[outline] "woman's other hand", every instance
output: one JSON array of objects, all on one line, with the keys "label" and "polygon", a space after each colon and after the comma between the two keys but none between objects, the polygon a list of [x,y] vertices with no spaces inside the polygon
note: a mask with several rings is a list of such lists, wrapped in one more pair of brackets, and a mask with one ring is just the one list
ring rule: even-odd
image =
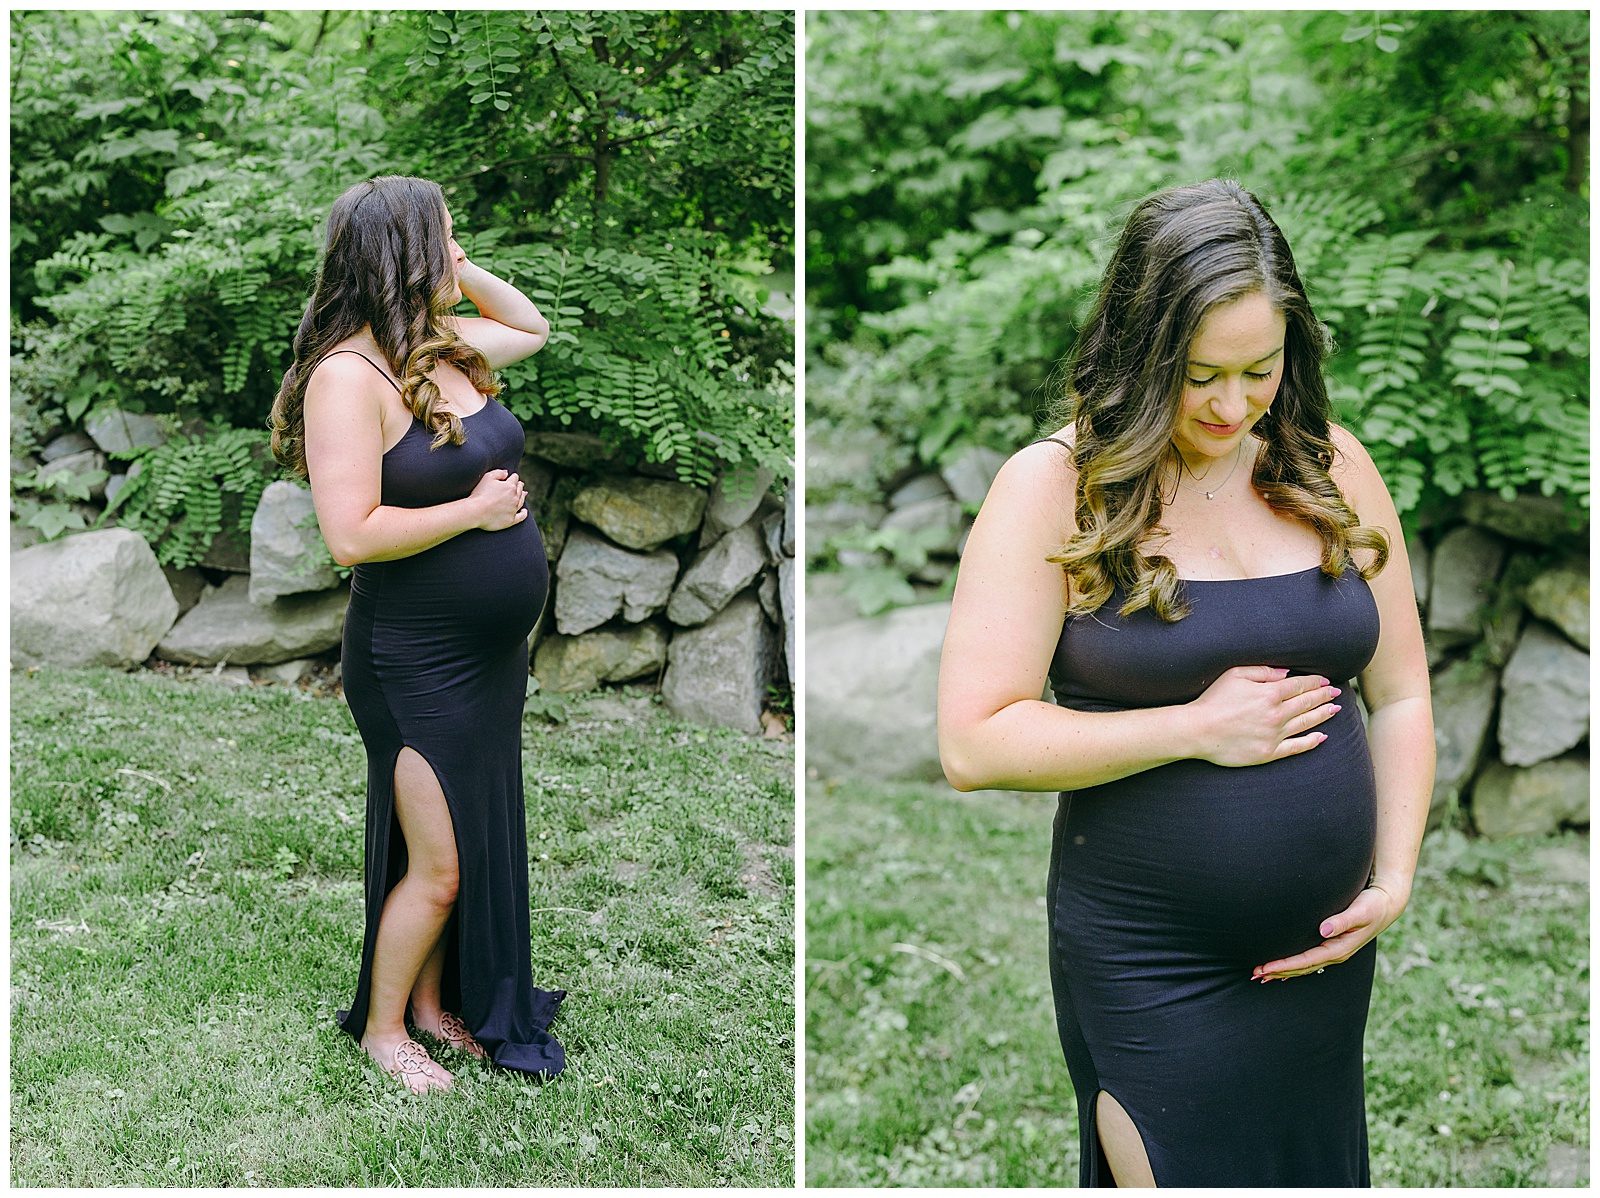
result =
[{"label": "woman's other hand", "polygon": [[1194,718],[1199,757],[1221,766],[1240,767],[1260,764],[1310,750],[1327,738],[1325,733],[1311,731],[1341,709],[1330,701],[1341,693],[1321,676],[1287,677],[1288,670],[1263,666],[1238,666],[1227,670],[1197,699],[1188,705]]},{"label": "woman's other hand", "polygon": [[1361,892],[1346,910],[1323,921],[1318,932],[1324,937],[1322,944],[1297,955],[1258,966],[1253,972],[1252,978],[1259,981],[1281,980],[1318,972],[1326,966],[1343,963],[1393,923],[1404,910],[1408,896],[1395,894],[1374,882]]},{"label": "woman's other hand", "polygon": [[485,472],[469,498],[478,505],[484,516],[477,527],[487,531],[501,530],[521,522],[528,514],[525,504],[526,491],[518,475],[500,468]]}]

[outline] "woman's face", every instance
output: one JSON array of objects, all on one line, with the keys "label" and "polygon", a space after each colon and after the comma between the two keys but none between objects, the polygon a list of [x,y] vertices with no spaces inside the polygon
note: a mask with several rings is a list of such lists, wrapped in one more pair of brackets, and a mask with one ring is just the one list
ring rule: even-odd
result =
[{"label": "woman's face", "polygon": [[1284,318],[1263,293],[1256,292],[1214,307],[1205,315],[1190,348],[1179,419],[1172,438],[1188,464],[1204,469],[1204,460],[1229,457],[1274,400],[1282,377],[1286,325]]},{"label": "woman's face", "polygon": [[448,248],[453,274],[453,288],[451,304],[459,303],[462,298],[462,294],[459,283],[459,272],[466,259],[464,253],[454,238],[453,233],[453,219],[446,207],[445,212],[446,231],[449,238]]}]

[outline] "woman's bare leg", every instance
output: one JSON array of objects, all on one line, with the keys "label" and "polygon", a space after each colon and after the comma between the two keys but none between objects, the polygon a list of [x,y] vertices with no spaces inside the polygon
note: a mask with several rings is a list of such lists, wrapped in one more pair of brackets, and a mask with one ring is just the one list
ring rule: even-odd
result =
[{"label": "woman's bare leg", "polygon": [[[456,898],[459,878],[454,832],[445,798],[431,767],[418,753],[406,746],[399,753],[395,768],[395,808],[406,843],[408,860],[407,872],[386,898],[374,950],[368,1018],[361,1044],[385,1068],[392,1067],[394,1046],[408,1038],[404,1022],[406,1002],[426,963],[437,952],[442,960],[442,933]],[[449,1072],[435,1062],[432,1077],[412,1077],[408,1082],[412,1089],[447,1088],[453,1081]],[[437,973],[433,990],[437,996]]]},{"label": "woman's bare leg", "polygon": [[1096,1098],[1096,1118],[1100,1140],[1118,1188],[1155,1188],[1156,1184],[1141,1137],[1131,1118],[1120,1104],[1102,1089]]}]

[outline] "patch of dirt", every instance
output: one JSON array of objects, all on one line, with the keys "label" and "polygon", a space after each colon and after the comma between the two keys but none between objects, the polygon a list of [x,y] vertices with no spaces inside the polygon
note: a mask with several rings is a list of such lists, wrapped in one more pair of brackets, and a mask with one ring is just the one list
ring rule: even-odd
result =
[{"label": "patch of dirt", "polygon": [[792,858],[793,846],[777,846],[746,842],[739,845],[744,860],[739,874],[740,880],[748,891],[770,898],[779,898],[783,893],[783,888],[774,875],[767,858],[769,852]]},{"label": "patch of dirt", "polygon": [[1547,1184],[1552,1187],[1574,1187],[1587,1185],[1589,1180],[1589,1154],[1587,1150],[1570,1144],[1556,1143],[1550,1147],[1547,1158]]},{"label": "patch of dirt", "polygon": [[620,861],[615,864],[614,874],[618,881],[630,883],[636,882],[645,872],[645,867],[642,863],[627,861]]}]

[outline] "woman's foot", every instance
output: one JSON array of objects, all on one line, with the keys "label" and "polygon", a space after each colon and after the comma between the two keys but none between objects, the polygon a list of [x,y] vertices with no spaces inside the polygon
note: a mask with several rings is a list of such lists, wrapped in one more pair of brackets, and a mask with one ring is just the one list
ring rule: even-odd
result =
[{"label": "woman's foot", "polygon": [[411,1012],[413,1024],[420,1030],[428,1033],[451,1047],[481,1060],[488,1060],[488,1055],[459,1017],[449,1011],[418,1012],[414,1007]]},{"label": "woman's foot", "polygon": [[432,1059],[422,1045],[402,1034],[398,1037],[363,1036],[361,1046],[385,1072],[401,1081],[414,1093],[422,1094],[434,1089],[450,1089],[453,1085],[453,1074]]}]

